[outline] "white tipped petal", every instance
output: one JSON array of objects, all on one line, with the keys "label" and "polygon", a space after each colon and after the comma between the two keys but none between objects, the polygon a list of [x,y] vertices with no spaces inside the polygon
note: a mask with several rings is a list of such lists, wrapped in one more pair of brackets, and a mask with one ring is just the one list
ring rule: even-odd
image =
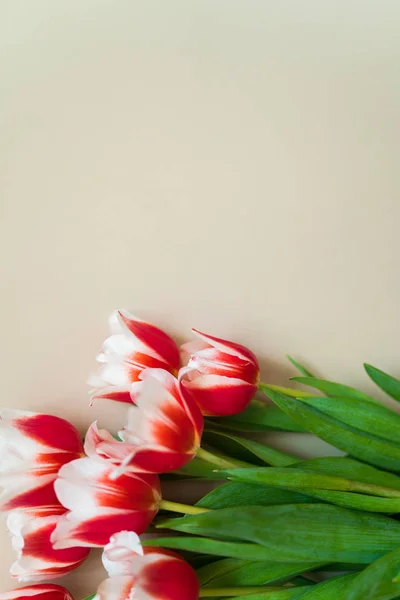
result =
[{"label": "white tipped petal", "polygon": [[120,334],[111,336],[104,341],[103,348],[105,353],[112,353],[121,356],[129,355],[137,350],[138,344],[135,344],[135,338],[122,334]]},{"label": "white tipped petal", "polygon": [[109,470],[109,465],[103,461],[95,461],[90,458],[81,458],[73,461],[63,466],[60,470],[59,475],[54,484],[54,488],[57,496],[61,504],[69,510],[82,509],[86,509],[97,506],[96,496],[93,492],[93,484]]},{"label": "white tipped petal", "polygon": [[129,375],[129,367],[128,369],[126,363],[118,362],[114,363],[113,362],[109,363],[105,363],[100,369],[101,377],[104,382],[110,385],[121,387],[126,387],[131,385],[131,379]]},{"label": "white tipped petal", "polygon": [[118,310],[114,310],[110,315],[108,319],[108,323],[110,330],[112,334],[120,334],[124,331],[124,327],[121,323]]},{"label": "white tipped petal", "polygon": [[102,558],[103,565],[107,571],[110,577],[125,575],[132,575],[136,574],[136,569],[134,564],[136,559],[144,554],[142,546],[138,535],[132,531],[123,531],[111,536],[110,543],[105,546]]},{"label": "white tipped petal", "polygon": [[120,576],[118,577],[114,577],[107,579],[101,583],[98,589],[94,600],[148,600],[144,597],[135,595],[134,584],[134,578],[131,576]]}]

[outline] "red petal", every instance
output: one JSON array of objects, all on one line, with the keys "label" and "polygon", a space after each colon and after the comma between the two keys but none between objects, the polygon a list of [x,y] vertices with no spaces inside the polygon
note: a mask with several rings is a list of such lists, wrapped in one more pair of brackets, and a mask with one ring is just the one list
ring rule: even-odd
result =
[{"label": "red petal", "polygon": [[212,346],[223,352],[240,358],[249,361],[258,367],[258,362],[256,357],[254,353],[246,347],[242,345],[220,338],[206,334],[195,329],[191,330],[196,334],[203,340]]},{"label": "red petal", "polygon": [[128,474],[122,475],[114,481],[109,478],[110,474],[111,470],[105,474],[102,479],[95,484],[96,493],[96,498],[99,506],[110,507],[114,509],[118,509],[132,511],[137,511],[158,510],[158,505],[161,494],[161,489],[159,477],[154,474]]},{"label": "red petal", "polygon": [[58,550],[54,550],[50,541],[50,537],[55,528],[56,523],[47,523],[47,524],[24,536],[24,541],[23,554],[38,558],[50,563],[49,569],[52,562],[62,569],[58,563],[64,563],[68,565],[79,563],[79,564],[87,558],[89,551],[87,548],[77,547]]},{"label": "red petal", "polygon": [[34,597],[38,600],[73,600],[71,594],[62,586],[50,584],[38,584],[23,587],[10,592],[0,593],[0,600],[33,600]]},{"label": "red petal", "polygon": [[176,371],[179,369],[180,363],[179,349],[173,339],[160,329],[149,323],[138,320],[119,311],[119,315],[125,325],[131,332],[131,333],[147,346],[153,350],[169,365],[172,370]]},{"label": "red petal", "polygon": [[65,420],[55,416],[43,414],[39,414],[27,417],[26,416],[14,419],[13,425],[26,436],[48,447],[78,454],[83,453],[83,444],[80,436],[78,432],[72,424]]},{"label": "red petal", "polygon": [[91,395],[91,404],[96,400],[100,399],[109,400],[127,403],[132,405],[132,400],[131,395],[129,390],[120,390],[117,388],[110,387],[100,388],[98,392],[93,392]]},{"label": "red petal", "polygon": [[54,490],[54,480],[43,485],[27,491],[11,499],[0,507],[2,511],[7,511],[17,509],[37,509],[38,513],[43,509],[47,510],[52,508],[56,509],[61,508],[63,513],[66,510],[61,507]]},{"label": "red petal", "polygon": [[259,378],[259,368],[257,363],[255,364],[247,360],[243,360],[237,356],[228,354],[214,348],[209,348],[191,356],[189,367],[197,370],[203,373],[237,378],[253,384],[257,383]]},{"label": "red petal", "polygon": [[246,383],[235,385],[222,385],[210,387],[200,387],[196,385],[202,378],[200,377],[192,382],[181,380],[181,389],[184,396],[190,398],[196,402],[204,415],[211,416],[227,416],[237,414],[243,411],[251,401],[257,390],[257,386]]},{"label": "red petal", "polygon": [[154,472],[165,473],[180,469],[194,458],[194,453],[188,453],[188,454],[158,450],[143,449],[137,451],[130,466],[133,470],[138,469],[150,473],[156,473]]},{"label": "red petal", "polygon": [[123,513],[111,514],[106,516],[102,515],[86,521],[77,526],[73,533],[73,538],[90,545],[102,547],[109,543],[111,535],[121,531],[133,531],[140,535],[146,530],[158,511],[154,510],[152,511],[136,511],[138,512],[128,511]]},{"label": "red petal", "polygon": [[141,586],[146,593],[155,600],[161,599],[164,600],[197,600],[199,595],[199,583],[195,572],[190,565],[183,560],[165,557],[160,557],[159,561],[145,566],[140,573],[140,582]]}]

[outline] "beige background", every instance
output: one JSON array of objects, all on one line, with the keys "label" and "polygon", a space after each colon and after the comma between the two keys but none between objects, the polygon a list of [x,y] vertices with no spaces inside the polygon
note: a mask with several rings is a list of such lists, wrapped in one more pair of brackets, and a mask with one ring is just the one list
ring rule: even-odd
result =
[{"label": "beige background", "polygon": [[[112,308],[125,305],[184,339],[192,325],[249,344],[263,361],[264,377],[278,382],[290,373],[283,356],[289,351],[326,375],[369,388],[360,364],[364,359],[400,375],[399,190],[400,3],[396,0],[0,0],[1,80],[1,326],[2,404],[34,410],[52,411],[74,421],[82,430],[96,417],[110,425],[122,418],[120,409],[109,405],[88,409],[85,380],[106,330],[106,317]],[[103,574],[96,557],[88,566],[66,580],[79,599],[93,591]],[[0,592],[12,587],[7,572],[13,556],[4,533],[0,566]]]}]

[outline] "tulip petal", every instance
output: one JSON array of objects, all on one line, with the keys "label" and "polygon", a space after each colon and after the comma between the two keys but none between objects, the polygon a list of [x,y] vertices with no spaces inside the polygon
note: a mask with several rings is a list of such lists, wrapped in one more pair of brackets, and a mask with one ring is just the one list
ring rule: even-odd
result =
[{"label": "tulip petal", "polygon": [[122,387],[114,386],[103,386],[97,389],[92,389],[89,391],[91,407],[96,400],[109,400],[131,404],[132,404],[132,398],[130,389]]},{"label": "tulip petal", "polygon": [[[27,510],[32,514],[38,515],[47,512],[55,511],[60,508],[60,504],[55,493],[54,486],[55,475],[46,475],[42,477],[29,477],[23,475],[21,476],[12,478],[8,485],[4,488],[0,494],[0,510],[4,512],[17,509]],[[5,484],[3,478],[1,483]]]},{"label": "tulip petal", "polygon": [[138,380],[141,369],[134,365],[125,361],[119,362],[106,362],[100,369],[100,375],[106,384],[119,387],[120,388],[129,387],[131,383]]},{"label": "tulip petal", "polygon": [[253,397],[257,390],[257,386],[250,384],[245,381],[228,377],[213,375],[202,375],[192,380],[182,377],[180,380],[181,388],[184,395],[193,395],[193,397],[201,409],[204,415],[217,416],[226,416],[236,414],[245,409]]},{"label": "tulip petal", "polygon": [[94,458],[98,456],[96,449],[100,443],[105,442],[115,443],[116,441],[113,437],[107,430],[103,429],[99,430],[97,424],[97,422],[93,422],[89,427],[86,434],[85,439],[84,446],[84,450],[87,456],[91,458]]},{"label": "tulip petal", "polygon": [[215,337],[204,333],[198,330],[193,328],[192,330],[194,334],[198,336],[203,341],[224,353],[239,357],[240,359],[252,362],[253,364],[258,365],[257,359],[253,352],[244,346],[224,339]]},{"label": "tulip petal", "polygon": [[[114,577],[106,579],[101,583],[93,600],[134,600],[134,594],[133,590],[134,584],[134,578],[131,576],[121,576],[119,577]],[[138,597],[137,600],[149,600],[146,598]]]},{"label": "tulip petal", "polygon": [[85,547],[104,547],[115,532],[126,529],[136,531],[140,534],[144,532],[155,515],[155,511],[151,513],[142,511],[123,511],[108,507],[92,509],[71,511],[61,517],[51,539],[53,546],[56,550],[70,548],[78,546]]},{"label": "tulip petal", "polygon": [[165,554],[161,552],[157,548],[157,552],[151,553],[145,556],[146,563],[141,570],[140,575],[140,593],[137,598],[142,598],[143,593],[147,594],[152,600],[157,600],[161,598],[164,600],[197,600],[199,595],[199,583],[195,572],[189,564],[177,555]]},{"label": "tulip petal", "polygon": [[190,359],[192,355],[200,351],[210,347],[207,343],[199,339],[200,340],[192,340],[181,345],[180,348],[180,357],[182,365],[186,366]]},{"label": "tulip petal", "polygon": [[177,346],[173,339],[160,329],[149,323],[135,317],[125,310],[120,310],[119,314],[121,321],[132,334],[145,345],[149,352],[150,350],[156,358],[160,358],[173,369],[178,370],[180,363],[179,351]]},{"label": "tulip petal", "polygon": [[143,474],[129,474],[119,477],[117,481],[111,479],[112,466],[105,461],[96,461],[89,458],[83,458],[71,462],[62,468],[54,485],[58,499],[65,508],[73,511],[98,507],[109,507],[122,510],[153,510],[156,506],[159,499],[159,481],[157,475]]},{"label": "tulip petal", "polygon": [[204,374],[213,374],[241,379],[250,383],[254,384],[258,382],[259,374],[259,369],[258,364],[247,360],[243,360],[236,356],[224,353],[215,348],[207,348],[192,355],[187,366]]},{"label": "tulip petal", "polygon": [[110,541],[105,547],[102,557],[103,565],[109,576],[134,575],[134,559],[139,556],[143,556],[144,552],[138,535],[132,531],[122,531],[111,536]]},{"label": "tulip petal", "polygon": [[12,537],[12,545],[17,554],[17,558],[10,570],[12,576],[17,578],[19,582],[32,581],[39,581],[45,578],[49,579],[61,576],[71,571],[81,564],[88,556],[88,550],[80,547],[72,547],[67,550],[55,550],[50,542],[50,537],[60,519],[60,515],[51,515],[43,517],[33,518],[27,514],[16,511],[9,514],[7,525]]},{"label": "tulip petal", "polygon": [[38,585],[27,586],[7,592],[0,593],[0,600],[32,600],[36,597],[39,596],[38,600],[73,600],[71,594],[62,586],[51,584],[36,584]]},{"label": "tulip petal", "polygon": [[12,429],[23,435],[24,439],[32,441],[44,448],[43,452],[53,452],[55,448],[59,451],[82,453],[82,442],[78,433],[74,426],[67,421],[56,416],[36,413],[31,413],[6,409],[0,409],[0,435],[4,435],[7,431],[12,437]]},{"label": "tulip petal", "polygon": [[56,493],[60,502],[70,511],[61,517],[52,536],[52,542],[55,548],[68,548],[75,545],[86,546],[103,546],[107,544],[114,533],[124,530],[130,530],[140,533],[144,532],[158,511],[161,494],[159,477],[154,474],[138,474],[131,473],[111,479],[111,475],[115,467],[107,460],[94,460],[90,458],[83,458],[70,463],[61,469],[55,484]]}]

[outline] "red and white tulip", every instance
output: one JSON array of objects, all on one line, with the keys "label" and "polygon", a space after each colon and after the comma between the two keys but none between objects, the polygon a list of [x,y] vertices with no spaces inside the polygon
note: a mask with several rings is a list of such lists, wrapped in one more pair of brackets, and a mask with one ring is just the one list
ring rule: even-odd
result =
[{"label": "red and white tulip", "polygon": [[51,584],[37,584],[35,585],[22,587],[12,591],[0,593],[0,600],[74,600],[71,594],[62,586]]},{"label": "red and white tulip", "polygon": [[141,548],[138,539],[129,532],[125,531],[114,535],[104,550],[103,563],[111,576],[101,583],[94,600],[126,600],[126,598],[135,598],[149,600],[197,600],[199,596],[199,583],[195,572],[191,566],[178,555],[170,551],[159,548]]},{"label": "red and white tulip", "polygon": [[46,579],[58,578],[72,571],[85,561],[90,550],[82,547],[72,547],[61,550],[54,549],[50,539],[61,517],[62,507],[58,514],[35,517],[24,511],[13,511],[8,515],[7,526],[12,536],[12,545],[17,554],[17,558],[10,570],[11,575],[21,582],[40,581]]},{"label": "red and white tulip", "polygon": [[51,513],[60,506],[54,491],[54,482],[61,467],[65,464],[83,455],[83,445],[78,431],[67,421],[58,417],[44,414],[7,409],[0,409],[0,487],[2,491],[0,495],[0,510],[7,511],[18,509],[25,510],[37,515]]},{"label": "red and white tulip", "polygon": [[99,398],[131,403],[134,399],[139,386],[132,388],[132,384],[140,381],[140,375],[145,368],[157,368],[164,369],[176,376],[180,365],[179,349],[173,339],[160,329],[149,323],[135,317],[125,310],[114,311],[109,319],[112,335],[105,340],[102,351],[96,359],[101,364],[99,375],[90,377],[88,383],[92,386],[91,397],[92,401]]},{"label": "red and white tulip", "polygon": [[198,336],[198,340],[182,345],[181,350],[183,359],[188,359],[188,364],[180,370],[179,379],[182,393],[186,399],[190,398],[196,402],[205,416],[226,416],[236,414],[244,410],[248,405],[256,393],[259,379],[259,365],[255,356],[247,347],[202,333],[194,329],[193,332]]},{"label": "red and white tulip", "polygon": [[129,409],[127,426],[118,434],[122,442],[115,441],[105,430],[99,432],[94,424],[90,427],[86,440],[86,450],[89,455],[95,455],[111,460],[116,467],[115,476],[127,470],[155,473],[164,473],[181,468],[194,457],[200,445],[204,422],[201,412],[195,402],[190,398],[184,398],[180,392],[178,380],[165,370],[159,369],[148,369],[141,374],[143,384],[136,400],[136,406]]},{"label": "red and white tulip", "polygon": [[55,549],[68,548],[75,546],[102,547],[106,545],[113,534],[123,529],[133,530],[139,534],[145,531],[158,511],[161,496],[160,481],[158,475],[130,473],[122,475],[115,479],[110,477],[114,468],[109,462],[85,458],[74,461],[62,467],[55,483],[55,491],[60,502],[69,511],[60,517],[51,539]]}]

